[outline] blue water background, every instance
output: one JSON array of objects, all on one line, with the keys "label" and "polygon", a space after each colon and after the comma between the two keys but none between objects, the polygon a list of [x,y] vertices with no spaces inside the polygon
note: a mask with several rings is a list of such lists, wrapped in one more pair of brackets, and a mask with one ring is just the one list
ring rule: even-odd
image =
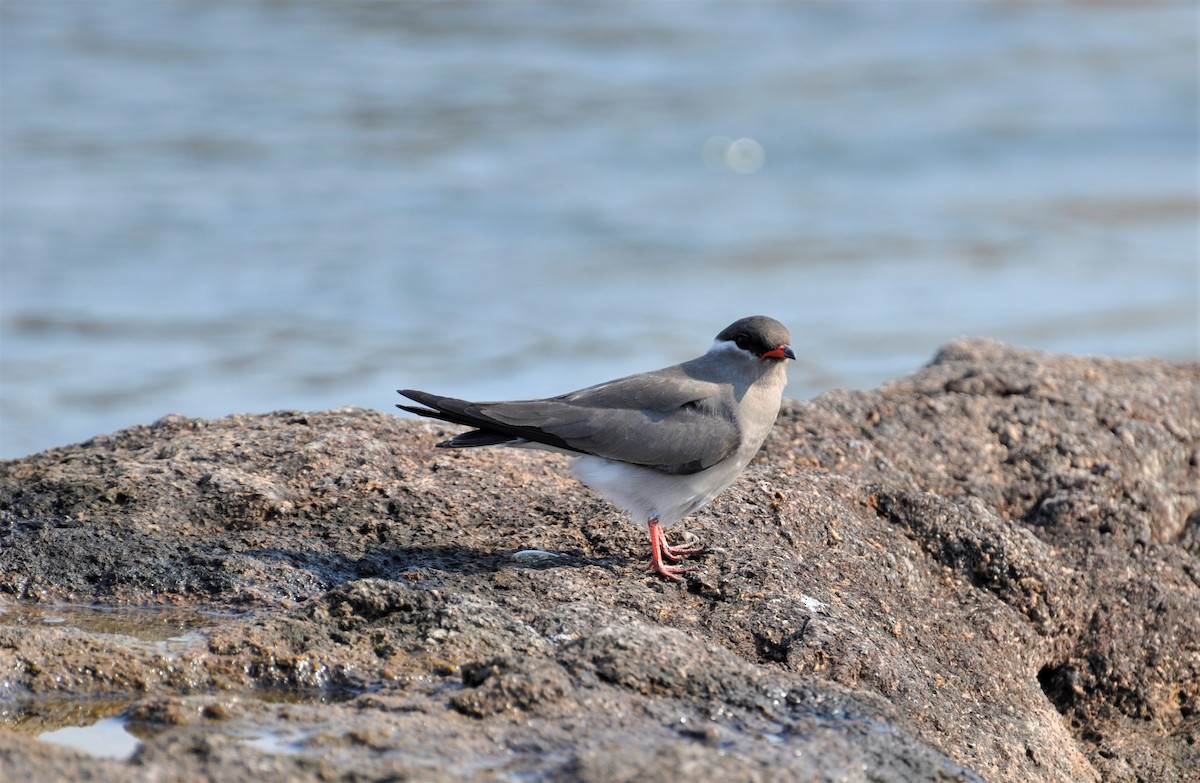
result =
[{"label": "blue water background", "polygon": [[[1197,359],[1197,9],[1195,3],[458,3],[4,0],[0,27],[0,457],[14,457],[177,412],[198,416],[353,405],[389,410],[400,386],[481,399],[544,396],[697,355],[724,325],[743,314],[770,313],[791,327],[798,356],[788,394],[805,399],[831,387],[870,387],[918,368],[948,339],[979,334],[1052,351]],[[763,152],[761,160],[723,156],[723,138]]]}]

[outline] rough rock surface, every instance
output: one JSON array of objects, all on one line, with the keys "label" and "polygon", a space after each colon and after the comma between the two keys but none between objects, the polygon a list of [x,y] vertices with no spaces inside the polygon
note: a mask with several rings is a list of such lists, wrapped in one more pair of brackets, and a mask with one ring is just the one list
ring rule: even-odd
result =
[{"label": "rough rock surface", "polygon": [[[829,392],[811,402],[788,402],[762,454],[733,488],[681,525],[710,546],[682,588],[645,575],[646,535],[569,478],[561,455],[508,450],[435,451],[432,446],[451,428],[360,410],[234,416],[209,422],[176,417],[0,464],[0,778],[186,781],[466,780],[1187,781],[1200,765],[1200,366],[1045,355],[984,340],[949,344],[923,371],[870,392]],[[143,743],[129,761],[103,759],[37,741],[39,731],[119,712]],[[560,555],[513,559],[530,548]]]}]

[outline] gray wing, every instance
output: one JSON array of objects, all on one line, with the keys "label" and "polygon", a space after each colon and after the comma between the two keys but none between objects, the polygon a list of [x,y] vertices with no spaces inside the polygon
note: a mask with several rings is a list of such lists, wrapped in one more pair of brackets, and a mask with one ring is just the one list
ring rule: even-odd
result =
[{"label": "gray wing", "polygon": [[649,467],[668,473],[697,473],[723,460],[739,447],[738,431],[732,416],[732,391],[723,385],[663,371],[624,378],[545,400],[475,403],[409,390],[399,392],[433,410],[399,406],[418,414],[476,427],[478,431],[465,433],[444,444],[448,446],[492,445],[520,440],[533,441],[561,449]]}]

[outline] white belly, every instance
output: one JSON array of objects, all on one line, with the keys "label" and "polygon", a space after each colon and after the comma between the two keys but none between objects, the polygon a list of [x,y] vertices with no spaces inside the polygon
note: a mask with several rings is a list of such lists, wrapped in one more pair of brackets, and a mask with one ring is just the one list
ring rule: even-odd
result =
[{"label": "white belly", "polygon": [[705,505],[734,482],[753,454],[743,461],[738,454],[707,470],[687,475],[668,474],[626,463],[615,462],[592,456],[580,456],[572,460],[572,472],[584,483],[604,498],[629,513],[634,523],[640,525],[652,517],[657,517],[664,529]]},{"label": "white belly", "polygon": [[739,421],[741,439],[738,449],[723,461],[704,471],[686,475],[664,473],[651,469],[589,455],[574,457],[571,470],[580,480],[606,499],[628,512],[636,525],[640,525],[656,516],[664,529],[699,509],[732,484],[758,451],[773,425],[786,381],[785,365],[778,363],[757,383],[748,387],[739,403],[742,410],[759,412]]}]

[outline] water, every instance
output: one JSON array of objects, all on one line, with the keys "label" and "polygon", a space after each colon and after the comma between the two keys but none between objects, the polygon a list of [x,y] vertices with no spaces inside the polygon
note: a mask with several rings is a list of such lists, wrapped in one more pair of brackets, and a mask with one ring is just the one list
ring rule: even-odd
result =
[{"label": "water", "polygon": [[[697,355],[735,317],[766,312],[791,326],[799,355],[788,394],[806,398],[833,386],[868,387],[920,367],[943,341],[981,334],[1054,351],[1197,358],[1197,8],[1187,4],[847,3],[501,4],[7,0],[0,9],[0,457],[12,457],[178,412],[196,416],[351,404],[389,410],[399,386],[488,399],[547,395]],[[721,157],[727,138],[763,156]]]},{"label": "water", "polygon": [[69,726],[39,734],[38,740],[79,750],[96,757],[126,760],[133,756],[141,743],[138,738],[126,731],[126,721],[119,717],[107,717],[85,726]]},{"label": "water", "polygon": [[[0,728],[31,734],[44,742],[74,748],[96,757],[129,760],[147,738],[164,728],[158,725],[130,719],[130,710],[145,694],[141,692],[94,694],[22,694],[8,682],[0,691]],[[34,628],[44,626],[75,629],[98,637],[119,636],[121,644],[167,658],[175,658],[205,642],[207,629],[227,618],[229,614],[177,607],[121,606],[50,604],[21,601],[0,601],[0,625]],[[247,699],[268,704],[332,704],[352,700],[359,692],[342,689],[289,689],[257,688],[236,693],[224,692],[227,699]],[[238,723],[228,731],[245,745],[272,753],[295,753],[301,751],[303,741],[314,732],[277,731],[251,721]]]},{"label": "water", "polygon": [[80,629],[92,633],[127,637],[125,643],[165,656],[178,656],[203,639],[203,631],[229,617],[228,613],[193,608],[140,606],[106,606],[90,604],[45,603],[24,601],[0,600],[0,625],[27,627],[52,626]]}]

